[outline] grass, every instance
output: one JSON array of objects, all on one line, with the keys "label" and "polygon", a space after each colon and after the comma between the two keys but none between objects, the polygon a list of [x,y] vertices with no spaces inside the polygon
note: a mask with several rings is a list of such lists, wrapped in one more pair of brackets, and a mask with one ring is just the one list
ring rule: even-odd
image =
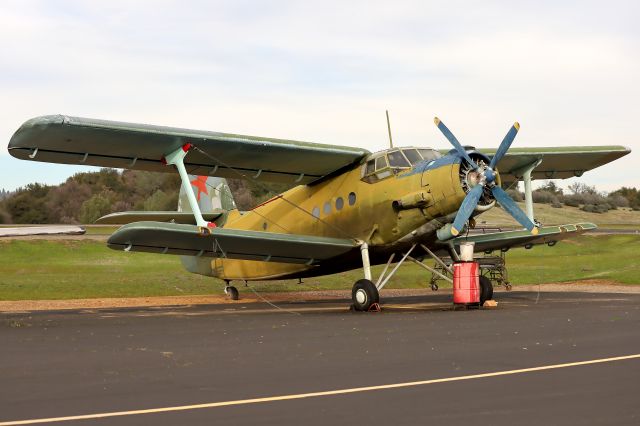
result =
[{"label": "grass", "polygon": [[[601,214],[585,212],[575,207],[564,206],[561,208],[554,208],[547,204],[535,203],[533,206],[534,212],[534,216],[545,225],[578,223],[581,222],[590,222],[604,228],[615,228],[636,229],[640,228],[640,211],[634,211],[628,208],[623,208],[606,212]],[[512,227],[517,225],[513,219],[502,208],[496,207],[477,217],[478,224],[482,226],[482,222],[485,221],[489,224],[495,224]],[[517,203],[524,212],[525,207],[524,202]]]},{"label": "grass", "polygon": [[[223,287],[222,281],[185,272],[182,268],[178,257],[138,253],[124,253],[107,249],[103,242],[86,240],[11,240],[0,242],[0,300],[58,299],[184,295],[220,293]],[[587,235],[558,243],[554,248],[538,246],[530,250],[516,249],[509,252],[507,260],[511,282],[515,285],[595,279],[607,280],[623,284],[638,284],[640,272],[640,235]],[[305,279],[303,285],[292,281],[279,281],[260,283],[259,291],[317,290],[322,289],[348,289],[363,274],[358,270],[329,276]],[[390,281],[387,288],[419,288],[427,285],[430,274],[413,264],[404,264]],[[382,266],[373,267],[374,277],[380,273]],[[447,283],[441,281],[441,288]]]}]

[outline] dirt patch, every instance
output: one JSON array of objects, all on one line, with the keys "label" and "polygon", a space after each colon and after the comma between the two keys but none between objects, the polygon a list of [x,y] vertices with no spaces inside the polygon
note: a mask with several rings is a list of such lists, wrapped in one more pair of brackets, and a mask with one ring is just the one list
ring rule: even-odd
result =
[{"label": "dirt patch", "polygon": [[[273,302],[298,302],[328,300],[342,300],[351,298],[351,290],[334,290],[291,292],[261,293],[256,294],[249,289],[243,288],[240,301],[229,300],[225,295],[204,295],[153,297],[91,299],[55,300],[0,301],[0,312],[15,312],[53,310],[95,309],[112,308],[187,305],[253,303],[268,301]],[[640,294],[640,286],[619,285],[605,280],[589,280],[587,281],[516,286],[512,291],[576,292],[603,293],[631,293]],[[384,291],[384,297],[411,296],[417,296],[433,294],[430,289],[389,289]],[[443,289],[439,292],[451,292],[451,289]],[[502,288],[496,288],[496,291],[506,291]]]}]

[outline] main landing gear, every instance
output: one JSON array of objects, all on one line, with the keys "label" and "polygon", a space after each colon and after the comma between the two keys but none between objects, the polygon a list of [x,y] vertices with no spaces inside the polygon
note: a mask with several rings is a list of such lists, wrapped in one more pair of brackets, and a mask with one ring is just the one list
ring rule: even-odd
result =
[{"label": "main landing gear", "polygon": [[[410,255],[417,245],[415,244],[405,253],[388,274],[387,272],[395,257],[395,253],[391,255],[381,274],[375,283],[372,280],[371,271],[368,253],[368,245],[363,242],[360,246],[363,264],[365,278],[357,281],[352,288],[352,300],[354,309],[358,311],[368,311],[375,304],[379,304],[379,293],[389,281],[399,268],[406,260],[410,260],[425,269],[440,276],[440,278],[448,281],[452,283],[451,279],[445,275],[431,268],[423,263],[412,257]],[[425,246],[421,245],[421,247],[431,253]],[[436,257],[437,262],[441,260]]]},{"label": "main landing gear", "polygon": [[493,286],[491,281],[488,277],[480,275],[479,279],[480,291],[480,303],[479,301],[480,306],[483,306],[485,301],[492,299],[493,295]]},{"label": "main landing gear", "polygon": [[352,289],[352,298],[354,309],[358,311],[368,311],[374,303],[379,303],[379,292],[373,282],[367,279],[361,279],[355,283]]}]

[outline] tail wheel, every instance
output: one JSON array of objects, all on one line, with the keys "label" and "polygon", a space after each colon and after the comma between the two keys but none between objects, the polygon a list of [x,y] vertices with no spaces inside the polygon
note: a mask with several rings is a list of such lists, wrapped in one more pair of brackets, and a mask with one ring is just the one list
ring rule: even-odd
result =
[{"label": "tail wheel", "polygon": [[352,289],[352,299],[355,310],[360,311],[368,311],[372,304],[379,303],[379,294],[375,285],[370,280],[362,279],[355,283]]},{"label": "tail wheel", "polygon": [[480,306],[482,306],[486,300],[492,300],[493,294],[493,286],[491,281],[488,277],[484,276],[479,276],[480,292]]},{"label": "tail wheel", "polygon": [[225,288],[225,292],[229,298],[229,299],[234,300],[238,300],[239,298],[239,292],[236,287],[232,286],[229,286]]}]

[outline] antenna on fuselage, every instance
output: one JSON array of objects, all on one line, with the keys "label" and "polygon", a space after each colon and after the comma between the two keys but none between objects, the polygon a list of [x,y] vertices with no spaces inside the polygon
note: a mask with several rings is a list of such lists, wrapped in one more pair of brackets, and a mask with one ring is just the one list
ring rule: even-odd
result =
[{"label": "antenna on fuselage", "polygon": [[389,138],[390,148],[393,148],[393,144],[391,131],[390,124],[389,113],[387,109],[386,111],[386,115],[388,131]]}]

